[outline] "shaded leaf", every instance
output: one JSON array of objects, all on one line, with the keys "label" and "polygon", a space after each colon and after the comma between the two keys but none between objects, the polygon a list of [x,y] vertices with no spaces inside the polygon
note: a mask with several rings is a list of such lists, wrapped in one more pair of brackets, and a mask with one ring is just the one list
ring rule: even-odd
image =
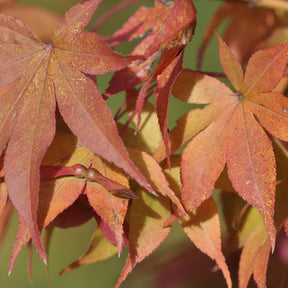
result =
[{"label": "shaded leaf", "polygon": [[[266,277],[267,267],[270,255],[271,250],[273,251],[274,247],[271,248],[271,243],[268,236],[267,229],[261,221],[250,234],[247,238],[244,244],[243,250],[241,255],[239,269],[239,287],[247,287],[250,278],[253,273],[254,279],[259,287],[266,287]],[[287,179],[281,183],[277,185],[275,207],[275,217],[274,215],[276,231],[279,232],[288,214],[287,203],[286,204],[287,194]]]},{"label": "shaded leaf", "polygon": [[[138,128],[138,132],[136,134],[135,132],[138,122],[137,115],[134,116],[131,123],[135,129],[131,129],[128,127],[125,131],[123,138],[124,143],[129,147],[147,152],[147,153],[151,154],[154,152],[162,138],[162,137],[155,108],[150,102],[146,102],[143,107],[141,114],[141,118],[142,120]],[[130,107],[129,109],[129,115],[130,113]]]},{"label": "shaded leaf", "polygon": [[157,192],[161,194],[170,198],[170,199],[177,207],[181,212],[181,213],[186,214],[186,212],[182,205],[180,201],[177,197],[174,192],[169,186],[169,184],[161,168],[158,163],[154,160],[152,156],[151,156],[145,152],[134,149],[129,148],[129,152],[130,156],[137,165],[143,169],[141,171],[146,177],[151,184],[152,188]]},{"label": "shaded leaf", "polygon": [[31,235],[29,231],[29,228],[25,225],[24,221],[20,215],[19,217],[18,231],[17,233],[16,240],[14,243],[10,258],[9,264],[9,268],[8,275],[11,274],[12,271],[14,266],[15,261],[17,258],[23,247],[26,246],[30,239],[31,239]]},{"label": "shaded leaf", "polygon": [[[222,271],[226,280],[228,287],[232,286],[230,275],[221,247],[221,235],[220,224],[217,206],[212,198],[210,198],[204,202],[196,209],[188,215],[179,219],[179,222],[187,235],[197,248],[214,260]],[[165,169],[165,173],[174,190],[175,190],[179,196],[181,188],[180,173],[180,156],[174,156],[171,158],[172,162],[172,169]]]},{"label": "shaded leaf", "polygon": [[170,214],[170,207],[168,199],[162,197],[156,198],[142,191],[140,200],[132,202],[130,215],[129,251],[127,260],[115,287],[119,287],[123,281],[127,278],[128,274],[133,270],[137,263],[139,263],[156,249],[167,237],[170,231],[170,227],[162,228],[166,219]]},{"label": "shaded leaf", "polygon": [[94,263],[108,258],[116,254],[117,252],[117,247],[109,242],[102,234],[99,228],[97,228],[94,233],[90,241],[89,246],[86,252],[74,262],[69,265],[65,268],[61,270],[60,275],[62,275],[70,271],[83,265],[86,265]]},{"label": "shaded leaf", "polygon": [[124,230],[123,228],[124,218],[126,214],[128,206],[128,200],[116,197],[110,193],[103,187],[96,183],[91,182],[87,184],[86,190],[88,199],[90,204],[98,215],[110,226],[112,231],[114,231],[116,238],[118,251],[118,255],[120,255],[122,250],[123,244],[123,238]]},{"label": "shaded leaf", "polygon": [[221,250],[220,220],[219,219],[217,207],[213,199],[211,197],[199,206],[193,214],[191,213],[190,215],[180,219],[180,223],[182,226],[185,232],[198,249],[200,249],[204,253],[208,255],[211,259],[215,260],[217,264],[222,271],[226,281],[228,287],[232,287],[232,282],[230,277],[230,273],[227,266],[225,258]]},{"label": "shaded leaf", "polygon": [[256,208],[253,207],[244,202],[236,193],[232,193],[221,191],[216,191],[213,195],[213,199],[215,200],[218,210],[219,217],[221,222],[221,233],[222,245],[225,255],[229,255],[238,249],[242,248],[248,236],[263,219]]},{"label": "shaded leaf", "polygon": [[[94,217],[96,218],[98,226],[101,232],[106,239],[111,243],[116,246],[117,246],[117,240],[115,232],[111,229],[110,225],[99,216],[100,215],[95,214]],[[123,246],[129,246],[128,233],[129,235],[129,224],[126,220],[126,216],[123,224],[123,228],[124,232],[122,236],[123,240]],[[119,258],[119,253],[118,256]]]},{"label": "shaded leaf", "polygon": [[[12,215],[13,207],[11,201],[7,201],[6,205],[2,208],[0,220],[0,248],[2,244],[5,237],[6,233],[9,223],[10,220]],[[2,187],[1,188],[2,190]]]},{"label": "shaded leaf", "polygon": [[271,249],[271,245],[267,236],[266,230],[264,225],[260,224],[254,229],[248,237],[243,249],[240,260],[239,273],[239,287],[243,288],[247,287],[250,277],[254,271],[254,278],[259,286],[257,287],[266,287],[266,276],[267,266]]},{"label": "shaded leaf", "polygon": [[[39,227],[44,228],[49,224],[61,213],[66,209],[72,205],[82,193],[85,185],[85,181],[71,177],[66,177],[56,180],[42,181],[40,187],[39,197],[38,218]],[[73,222],[72,218],[70,222],[74,223]]]}]

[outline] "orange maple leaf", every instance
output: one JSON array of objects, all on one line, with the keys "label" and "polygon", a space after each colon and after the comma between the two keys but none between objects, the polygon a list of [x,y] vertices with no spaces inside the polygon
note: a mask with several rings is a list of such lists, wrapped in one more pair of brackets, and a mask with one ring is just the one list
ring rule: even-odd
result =
[{"label": "orange maple leaf", "polygon": [[[181,159],[182,199],[185,206],[189,211],[197,207],[205,200],[211,196],[215,183],[226,164],[229,178],[236,192],[251,205],[257,208],[264,220],[273,248],[275,244],[275,230],[273,221],[275,196],[276,174],[275,160],[271,142],[262,126],[272,135],[284,141],[288,141],[288,99],[281,94],[273,90],[282,78],[283,72],[286,67],[288,47],[287,42],[274,47],[256,52],[249,60],[245,75],[239,62],[218,34],[220,58],[224,71],[237,92],[234,92],[218,80],[206,75],[189,71],[184,71],[177,80],[173,88],[174,95],[180,99],[189,103],[208,104],[205,108],[191,111],[188,119],[194,119],[197,123],[191,123],[183,127],[176,128],[170,136],[170,145],[173,146],[173,142],[179,142],[172,149],[195,136],[185,149]],[[159,149],[156,156],[161,160]],[[182,141],[178,141],[180,135],[182,135]],[[174,141],[172,137],[178,137]]]}]

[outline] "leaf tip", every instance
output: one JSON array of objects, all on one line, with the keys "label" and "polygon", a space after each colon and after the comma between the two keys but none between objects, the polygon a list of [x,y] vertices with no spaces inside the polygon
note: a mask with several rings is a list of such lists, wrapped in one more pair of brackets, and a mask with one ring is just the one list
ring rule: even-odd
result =
[{"label": "leaf tip", "polygon": [[152,190],[152,188],[150,184],[146,184],[146,187],[149,192],[153,195],[157,197],[159,197],[158,193],[154,190]]},{"label": "leaf tip", "polygon": [[152,189],[151,194],[157,197],[159,197],[159,196],[155,191],[154,189],[153,191]]}]

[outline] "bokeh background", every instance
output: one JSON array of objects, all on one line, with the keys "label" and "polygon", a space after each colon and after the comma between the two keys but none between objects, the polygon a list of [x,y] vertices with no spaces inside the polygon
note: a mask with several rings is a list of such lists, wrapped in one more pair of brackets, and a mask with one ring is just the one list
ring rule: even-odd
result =
[{"label": "bokeh background", "polygon": [[[86,251],[91,236],[96,226],[95,221],[91,221],[77,228],[61,229],[56,228],[52,238],[49,257],[49,271],[51,284],[53,288],[77,287],[86,288],[90,287],[103,288],[113,287],[124,265],[128,251],[126,247],[120,257],[116,256],[107,260],[73,270],[62,276],[58,275],[61,270],[75,260]],[[166,280],[170,272],[181,270],[179,277],[191,279],[194,274],[194,282],[184,280],[180,287],[213,287],[214,276],[221,282],[222,275],[218,272],[211,278],[196,272],[200,264],[212,269],[214,264],[208,257],[195,249],[192,244],[176,222],[174,223],[170,234],[161,247],[155,251],[152,255],[140,263],[122,286],[130,288],[163,287],[174,287],[163,282],[157,284],[156,276],[161,273]],[[10,255],[17,231],[17,216],[15,212],[10,220],[8,232],[0,250],[0,288],[8,288],[49,287],[45,267],[34,250],[33,259],[33,282],[30,283],[27,272],[28,249],[23,249],[15,264],[12,274],[8,277],[8,265]],[[204,31],[209,20],[222,1],[213,0],[199,0],[194,2],[198,13],[196,31],[191,43],[187,46],[184,61],[184,68],[196,69],[197,52]],[[97,32],[102,35],[109,35],[119,28],[140,5],[153,6],[154,0],[140,2],[122,11],[104,24]],[[69,7],[79,2],[74,0],[23,0],[19,3],[28,4],[34,4],[51,10],[63,15]],[[214,38],[207,51],[203,65],[203,71],[220,72],[221,68],[219,64],[217,43]],[[187,111],[187,107],[179,101],[173,100],[169,114],[169,125],[173,126],[177,117]],[[123,1],[120,0],[103,0],[93,18],[92,22],[113,6]],[[108,100],[112,111],[115,112],[123,99],[123,95],[117,95]],[[110,74],[98,78],[99,89],[104,91],[111,76]],[[128,53],[133,45],[124,46],[119,48],[122,53]],[[222,283],[221,287],[225,287],[225,282]],[[170,280],[170,285],[174,283]]]}]

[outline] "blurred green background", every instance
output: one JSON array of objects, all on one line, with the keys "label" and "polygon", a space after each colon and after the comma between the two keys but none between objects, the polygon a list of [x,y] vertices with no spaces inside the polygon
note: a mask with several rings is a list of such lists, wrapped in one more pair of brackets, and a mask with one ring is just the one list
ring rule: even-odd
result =
[{"label": "blurred green background", "polygon": [[[56,229],[52,239],[49,257],[49,269],[51,284],[53,288],[77,287],[82,288],[94,287],[104,288],[113,287],[120,274],[128,252],[126,247],[120,258],[116,256],[107,260],[73,270],[62,276],[58,276],[60,270],[76,260],[87,249],[90,238],[96,226],[95,221],[90,221],[81,227],[65,229]],[[27,249],[23,249],[15,264],[12,274],[8,277],[8,265],[10,255],[17,231],[17,216],[15,212],[9,224],[9,228],[0,251],[0,288],[48,287],[48,281],[46,276],[45,267],[35,252],[33,258],[33,283],[30,283],[27,274]],[[169,238],[164,241],[163,245],[142,263],[138,265],[133,273],[121,287],[138,288],[152,287],[149,281],[155,276],[153,262],[165,268],[165,259],[169,259],[169,254],[183,251],[183,249],[193,249],[193,246],[176,222],[173,226]],[[196,65],[197,50],[206,26],[214,11],[222,2],[211,0],[199,0],[194,2],[198,13],[196,31],[192,41],[185,50],[184,67],[194,69]],[[108,35],[120,27],[124,22],[140,5],[153,6],[154,1],[141,1],[141,2],[122,11],[104,24],[99,30],[99,34]],[[50,0],[26,1],[22,0],[21,3],[32,3],[58,12],[62,14],[71,6],[79,2],[74,0]],[[218,72],[222,70],[219,65],[217,44],[214,38],[206,54],[203,67],[204,71]],[[170,122],[173,126],[174,121],[187,107],[173,98],[173,109],[170,109]],[[117,0],[103,0],[98,9],[93,20],[100,16],[111,7],[123,1]],[[108,101],[112,111],[116,110],[121,100],[117,95]],[[97,79],[100,89],[104,90],[109,80],[108,75]],[[194,287],[213,287],[213,283],[202,286],[195,283]]]}]

